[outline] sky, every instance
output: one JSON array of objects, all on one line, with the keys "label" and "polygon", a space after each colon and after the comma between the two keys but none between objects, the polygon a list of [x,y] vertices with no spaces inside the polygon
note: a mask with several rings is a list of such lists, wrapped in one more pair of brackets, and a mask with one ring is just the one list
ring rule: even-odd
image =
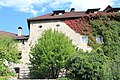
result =
[{"label": "sky", "polygon": [[27,19],[34,17],[43,15],[49,13],[53,12],[51,11],[54,10],[63,10],[70,11],[71,8],[75,8],[76,11],[86,11],[87,9],[96,8],[101,8],[101,10],[105,9],[108,5],[111,5],[113,7],[120,7],[120,0],[0,0],[0,30],[5,31],[11,32],[13,33],[17,33],[17,29],[20,25],[23,29],[23,34],[29,34],[28,26],[27,23]]}]

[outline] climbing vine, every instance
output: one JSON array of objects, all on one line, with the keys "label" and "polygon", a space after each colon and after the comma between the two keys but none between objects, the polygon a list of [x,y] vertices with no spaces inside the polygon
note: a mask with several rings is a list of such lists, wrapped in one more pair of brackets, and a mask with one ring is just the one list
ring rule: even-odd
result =
[{"label": "climbing vine", "polygon": [[[120,79],[120,68],[119,70],[120,64],[120,14],[116,14],[116,16],[108,16],[100,17],[97,19],[93,19],[95,20],[90,21],[90,25],[92,29],[92,33],[89,36],[89,45],[93,47],[93,50],[95,50],[99,48],[103,50],[104,55],[109,57],[111,60],[111,67],[110,65],[111,72],[111,76],[113,80],[117,80]],[[101,35],[103,38],[103,42],[105,43],[101,44],[98,44],[95,39],[97,38],[95,37],[99,35]]]},{"label": "climbing vine", "polygon": [[[93,31],[92,32],[91,36],[88,37],[90,37],[89,44],[91,47],[92,45],[94,49],[100,47],[104,50],[104,54],[107,56],[112,57],[110,58],[114,58],[114,56],[120,53],[119,48],[120,50],[120,22],[114,15],[114,19],[112,16],[112,18],[109,16],[103,16],[105,17],[100,17],[97,19],[91,21],[90,24]],[[96,43],[95,37],[99,35],[100,35],[104,38],[103,39],[104,44],[100,44]]]}]

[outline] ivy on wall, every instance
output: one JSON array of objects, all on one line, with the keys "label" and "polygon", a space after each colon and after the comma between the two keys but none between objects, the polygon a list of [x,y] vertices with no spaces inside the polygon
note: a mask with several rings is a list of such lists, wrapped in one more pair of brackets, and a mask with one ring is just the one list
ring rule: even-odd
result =
[{"label": "ivy on wall", "polygon": [[[110,67],[111,71],[109,72],[112,73],[108,76],[111,76],[113,80],[117,80],[120,79],[120,68],[119,70],[120,64],[120,13],[117,14],[113,16],[106,16],[100,17],[89,22],[90,25],[92,29],[92,33],[89,36],[89,45],[93,47],[93,51],[97,49],[99,49],[103,51],[104,55],[109,57],[111,59],[111,63]],[[103,42],[105,43],[101,44],[96,43],[95,37],[99,35],[101,35],[103,38]]]},{"label": "ivy on wall", "polygon": [[[105,55],[110,56],[108,57],[114,58],[115,55],[120,54],[120,49],[119,51],[120,47],[120,22],[119,18],[120,20],[120,16],[118,13],[117,16],[106,16],[100,17],[97,19],[90,21],[90,25],[92,29],[92,34],[89,35],[89,45],[93,47],[93,49],[95,49],[99,47],[101,47],[104,51]],[[96,36],[97,36],[100,35],[104,38],[103,39],[104,44],[100,44],[96,43],[96,39],[95,41]]]}]

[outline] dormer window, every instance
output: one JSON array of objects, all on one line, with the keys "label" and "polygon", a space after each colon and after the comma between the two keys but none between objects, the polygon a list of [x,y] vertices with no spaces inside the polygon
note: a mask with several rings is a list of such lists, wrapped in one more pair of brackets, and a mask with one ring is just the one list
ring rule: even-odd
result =
[{"label": "dormer window", "polygon": [[112,8],[109,4],[103,11],[107,12],[111,12]]},{"label": "dormer window", "polygon": [[51,15],[56,16],[63,15],[65,12],[65,10],[56,10],[58,11],[53,11],[53,14]]},{"label": "dormer window", "polygon": [[63,15],[63,13],[59,13],[58,15]]},{"label": "dormer window", "polygon": [[107,12],[119,12],[120,8],[112,8],[109,4],[107,8],[106,7],[104,11]]},{"label": "dormer window", "polygon": [[101,8],[98,8],[94,9],[88,9],[86,12],[86,14],[95,13],[97,13],[100,9]]},{"label": "dormer window", "polygon": [[96,11],[93,13],[97,14],[99,12]]}]

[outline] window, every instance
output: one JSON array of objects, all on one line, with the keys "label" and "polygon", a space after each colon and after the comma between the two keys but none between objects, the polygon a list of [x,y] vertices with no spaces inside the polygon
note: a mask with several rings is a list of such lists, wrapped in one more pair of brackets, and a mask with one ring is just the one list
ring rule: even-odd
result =
[{"label": "window", "polygon": [[39,26],[38,27],[38,28],[42,28],[42,25],[41,25]]},{"label": "window", "polygon": [[59,13],[58,15],[63,15],[63,13]]},{"label": "window", "polygon": [[87,44],[88,42],[88,37],[86,36],[82,36],[81,41],[81,43]]},{"label": "window", "polygon": [[20,51],[18,55],[18,59],[22,59],[22,51]]},{"label": "window", "polygon": [[60,24],[56,24],[56,27],[60,27]]},{"label": "window", "polygon": [[32,46],[32,40],[30,40],[29,46]]},{"label": "window", "polygon": [[25,44],[24,41],[25,40],[19,40],[20,43]]},{"label": "window", "polygon": [[96,42],[100,44],[103,44],[103,37],[102,36],[98,36],[97,38],[96,36]]},{"label": "window", "polygon": [[55,14],[54,12],[54,16],[60,16],[64,14],[65,13],[60,12],[56,12]]},{"label": "window", "polygon": [[99,12],[96,11],[93,13],[97,14]]}]

